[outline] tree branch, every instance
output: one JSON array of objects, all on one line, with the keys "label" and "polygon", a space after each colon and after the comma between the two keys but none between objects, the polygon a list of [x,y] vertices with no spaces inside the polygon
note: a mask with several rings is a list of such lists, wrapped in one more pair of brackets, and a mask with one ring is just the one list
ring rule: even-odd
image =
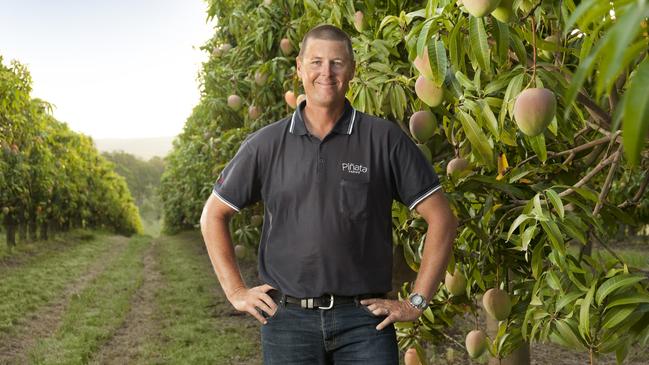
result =
[{"label": "tree branch", "polygon": [[585,106],[588,113],[595,119],[600,122],[599,126],[607,130],[611,129],[610,123],[612,117],[601,108],[591,99],[587,95],[582,92],[579,92],[576,98],[577,101],[581,103]]},{"label": "tree branch", "polygon": [[620,144],[617,150],[614,155],[615,156],[612,163],[608,174],[603,187],[599,195],[597,203],[593,211],[593,216],[596,216],[602,208],[607,195],[609,193],[613,178],[617,169],[619,165],[619,161],[621,156],[622,144]]},{"label": "tree branch", "polygon": [[646,175],[644,180],[636,193],[632,199],[628,200],[628,199],[624,202],[621,204],[617,207],[622,209],[628,207],[628,206],[636,204],[644,194],[644,193],[646,189],[649,184],[649,171]]},{"label": "tree branch", "polygon": [[614,154],[604,160],[600,161],[600,163],[572,187],[564,191],[559,194],[560,197],[564,197],[573,193],[575,189],[581,187],[586,183],[594,176],[605,167],[612,162],[616,155]]}]

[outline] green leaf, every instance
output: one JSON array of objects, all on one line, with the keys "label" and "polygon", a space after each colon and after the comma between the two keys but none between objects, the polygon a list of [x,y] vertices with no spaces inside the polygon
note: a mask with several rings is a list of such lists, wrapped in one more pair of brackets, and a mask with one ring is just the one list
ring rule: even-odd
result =
[{"label": "green leaf", "polygon": [[526,251],[529,245],[529,244],[535,235],[536,233],[536,225],[534,225],[526,228],[521,237],[521,246],[522,250]]},{"label": "green leaf", "polygon": [[553,250],[557,252],[560,256],[565,256],[566,252],[564,251],[566,250],[562,234],[559,229],[557,225],[551,220],[546,221],[540,221],[541,225],[548,236]]},{"label": "green leaf", "polygon": [[555,191],[551,189],[547,189],[546,191],[546,195],[550,201],[561,218],[562,219],[564,219],[564,207],[560,197]]},{"label": "green leaf", "polygon": [[472,146],[472,151],[478,160],[487,165],[492,166],[493,164],[493,152],[492,148],[489,144],[486,136],[471,116],[462,110],[458,110],[457,117],[458,115],[464,131]]},{"label": "green leaf", "polygon": [[507,240],[510,240],[511,236],[516,229],[520,225],[527,220],[532,218],[533,217],[527,214],[520,214],[514,221],[510,227],[507,238]]},{"label": "green leaf", "polygon": [[631,286],[643,280],[646,280],[644,276],[631,275],[627,275],[623,274],[623,275],[616,276],[609,279],[602,284],[597,291],[596,296],[597,305],[601,305],[604,299],[610,294],[616,290],[623,287]]},{"label": "green leaf", "polygon": [[487,127],[497,141],[499,140],[498,122],[494,114],[489,105],[486,101],[481,99],[477,101],[481,107],[483,116]]},{"label": "green leaf", "polygon": [[490,63],[489,48],[487,40],[487,36],[482,18],[470,16],[469,23],[469,34],[471,47],[481,68],[487,73],[491,73],[490,68]]},{"label": "green leaf", "polygon": [[464,88],[468,90],[474,91],[475,87],[472,81],[465,76],[462,72],[458,71],[455,73],[455,77],[462,86]]},{"label": "green leaf", "polygon": [[606,306],[606,310],[621,305],[631,304],[644,303],[649,303],[649,294],[645,293],[637,293],[639,294],[634,294],[627,297],[622,298],[614,300]]},{"label": "green leaf", "polygon": [[522,73],[512,78],[508,86],[503,99],[503,103],[500,112],[499,116],[499,120],[501,128],[503,127],[505,119],[509,110],[513,108],[513,102],[520,92],[525,75],[526,74]]},{"label": "green leaf", "polygon": [[544,244],[538,243],[534,249],[532,255],[532,274],[534,278],[538,280],[540,274],[543,268],[544,252],[543,247],[544,249]]},{"label": "green leaf", "polygon": [[631,165],[638,165],[640,158],[640,153],[644,147],[649,129],[649,57],[645,57],[644,61],[639,65],[635,74],[631,80],[628,90],[624,93],[625,103],[623,129],[622,133],[625,156]]},{"label": "green leaf", "polygon": [[619,324],[632,314],[636,310],[637,304],[633,305],[629,305],[621,307],[617,307],[612,309],[605,314],[602,320],[602,326],[608,329],[612,328]]},{"label": "green leaf", "polygon": [[527,64],[527,53],[524,45],[519,35],[514,28],[510,28],[510,43],[517,57],[520,64],[525,65]]},{"label": "green leaf", "polygon": [[448,60],[446,56],[446,51],[443,42],[439,40],[435,40],[429,44],[428,48],[429,60],[434,82],[437,86],[441,86],[444,82],[448,66]]},{"label": "green leaf", "polygon": [[546,280],[548,284],[549,287],[556,291],[561,291],[562,289],[561,282],[559,278],[556,273],[557,272],[551,271],[550,271],[546,273]]},{"label": "green leaf", "polygon": [[646,15],[647,9],[647,5],[645,1],[638,1],[636,4],[630,5],[628,11],[622,15],[617,17],[615,24],[605,34],[601,41],[602,45],[601,49],[605,50],[602,54],[602,58],[599,67],[599,74],[597,80],[597,86],[598,94],[609,89],[610,85],[614,82],[620,66],[623,66],[620,61],[629,45],[641,31],[641,27],[637,26]]},{"label": "green leaf", "polygon": [[544,134],[542,133],[533,137],[525,136],[532,148],[539,158],[541,162],[545,163],[547,159],[547,152]]},{"label": "green leaf", "polygon": [[533,206],[532,212],[535,213],[536,217],[545,217],[545,215],[541,206],[540,198],[540,194],[538,193],[537,193],[532,200]]},{"label": "green leaf", "polygon": [[560,344],[567,347],[580,350],[584,350],[585,348],[583,344],[579,339],[577,335],[572,326],[568,324],[567,320],[560,320],[553,322],[556,330],[551,332],[550,336],[551,340]]},{"label": "green leaf", "polygon": [[498,59],[502,64],[507,60],[510,41],[509,29],[507,25],[498,21],[493,23],[494,27],[493,27],[496,34],[495,36],[497,43],[497,51]]},{"label": "green leaf", "polygon": [[594,281],[582,302],[581,303],[579,319],[579,331],[583,338],[590,338],[590,321],[589,323],[590,315],[590,307],[592,303],[594,293],[596,289],[597,281]]},{"label": "green leaf", "polygon": [[[592,54],[587,57],[588,58],[582,60],[579,65],[571,80],[570,85],[565,94],[565,105],[567,106],[573,103],[575,100],[580,88],[592,70],[594,64],[596,51]],[[568,120],[569,116],[570,108],[566,106],[564,114],[564,119]]]},{"label": "green leaf", "polygon": [[574,303],[577,299],[583,295],[583,292],[579,291],[574,291],[560,296],[556,302],[555,307],[555,311],[558,312],[562,309],[567,305],[571,303]]},{"label": "green leaf", "polygon": [[569,236],[578,240],[583,244],[586,244],[587,240],[587,239],[583,231],[577,228],[571,223],[567,220],[563,221],[559,221],[559,225],[561,226],[562,230],[566,232]]},{"label": "green leaf", "polygon": [[[564,37],[571,31],[573,27],[577,22],[583,18],[591,18],[593,13],[600,19],[604,18],[607,14],[611,6],[607,3],[602,1],[596,0],[588,0],[586,1],[582,1],[572,13],[566,22],[564,32]],[[589,21],[585,21],[580,24],[586,25]],[[592,14],[587,17],[584,15],[588,13]]]},{"label": "green leaf", "polygon": [[466,17],[461,17],[455,25],[452,30],[449,37],[449,57],[454,69],[459,70],[464,58],[464,36],[462,30],[466,21]]},{"label": "green leaf", "polygon": [[417,55],[422,56],[424,53],[425,48],[428,46],[428,42],[430,38],[433,31],[436,30],[436,24],[435,19],[431,18],[425,21],[420,33],[417,42]]}]

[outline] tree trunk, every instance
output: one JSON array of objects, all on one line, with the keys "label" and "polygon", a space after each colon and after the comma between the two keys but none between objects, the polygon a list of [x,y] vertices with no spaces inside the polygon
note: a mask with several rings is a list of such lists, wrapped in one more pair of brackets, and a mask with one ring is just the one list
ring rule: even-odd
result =
[{"label": "tree trunk", "polygon": [[18,225],[18,231],[19,241],[20,243],[24,243],[28,242],[27,233],[27,225],[23,222]]},{"label": "tree trunk", "polygon": [[[516,349],[509,355],[502,359],[494,358],[490,358],[489,365],[531,365],[530,348],[529,343],[525,342],[520,347]],[[494,338],[497,333],[498,329],[498,321],[491,318],[484,311],[487,325],[487,333],[490,338]]]},{"label": "tree trunk", "polygon": [[40,232],[40,239],[43,240],[48,240],[48,221],[46,220],[41,223]]},{"label": "tree trunk", "polygon": [[6,243],[9,248],[12,248],[16,246],[16,228],[14,220],[8,216],[5,216],[4,220],[4,224],[6,232]]},{"label": "tree trunk", "polygon": [[32,241],[37,241],[37,223],[35,215],[34,217],[30,218],[29,225],[29,240]]}]

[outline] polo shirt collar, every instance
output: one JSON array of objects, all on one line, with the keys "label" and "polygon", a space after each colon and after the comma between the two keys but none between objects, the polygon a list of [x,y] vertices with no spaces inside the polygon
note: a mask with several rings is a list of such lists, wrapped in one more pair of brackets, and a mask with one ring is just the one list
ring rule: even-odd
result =
[{"label": "polo shirt collar", "polygon": [[[345,107],[342,115],[333,127],[332,131],[339,134],[344,134],[351,135],[353,131],[355,122],[357,117],[357,111],[352,107],[350,102],[345,98]],[[298,105],[291,118],[289,132],[296,135],[304,135],[308,133],[303,117],[303,110],[306,104],[306,99]]]}]

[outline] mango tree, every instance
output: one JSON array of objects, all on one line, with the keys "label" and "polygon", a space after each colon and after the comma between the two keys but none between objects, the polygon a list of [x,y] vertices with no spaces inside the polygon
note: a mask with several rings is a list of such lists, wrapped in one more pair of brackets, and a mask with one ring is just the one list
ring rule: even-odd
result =
[{"label": "mango tree", "polygon": [[[348,95],[355,108],[394,121],[415,141],[437,170],[461,225],[447,279],[418,323],[399,324],[400,346],[416,349],[421,361],[426,362],[424,347],[432,341],[447,341],[465,347],[446,332],[458,316],[474,316],[475,328],[466,343],[471,356],[489,352],[493,360],[529,363],[528,342],[550,341],[589,353],[593,360],[600,353],[615,352],[621,362],[630,346],[645,346],[649,338],[649,282],[641,271],[626,264],[609,245],[623,225],[635,225],[646,216],[649,155],[646,140],[649,118],[647,106],[647,1],[587,1],[479,0],[381,1],[221,1],[209,1],[208,16],[217,18],[219,27],[204,49],[212,55],[201,73],[203,97],[174,145],[163,184],[166,226],[175,230],[194,226],[215,178],[248,133],[290,114],[301,91],[295,74],[294,59],[302,35],[313,26],[325,22],[339,26],[351,34],[358,68]],[[393,205],[393,236],[399,254],[412,269],[417,271],[426,228],[424,220],[397,203]],[[250,223],[263,209],[258,205],[237,215],[231,226],[248,245],[258,240],[258,230]],[[593,247],[611,251],[614,261],[602,261],[591,255]],[[412,275],[404,274],[401,295],[407,292]],[[237,109],[227,103],[230,95],[237,95]],[[486,319],[492,327],[482,328]]]}]

